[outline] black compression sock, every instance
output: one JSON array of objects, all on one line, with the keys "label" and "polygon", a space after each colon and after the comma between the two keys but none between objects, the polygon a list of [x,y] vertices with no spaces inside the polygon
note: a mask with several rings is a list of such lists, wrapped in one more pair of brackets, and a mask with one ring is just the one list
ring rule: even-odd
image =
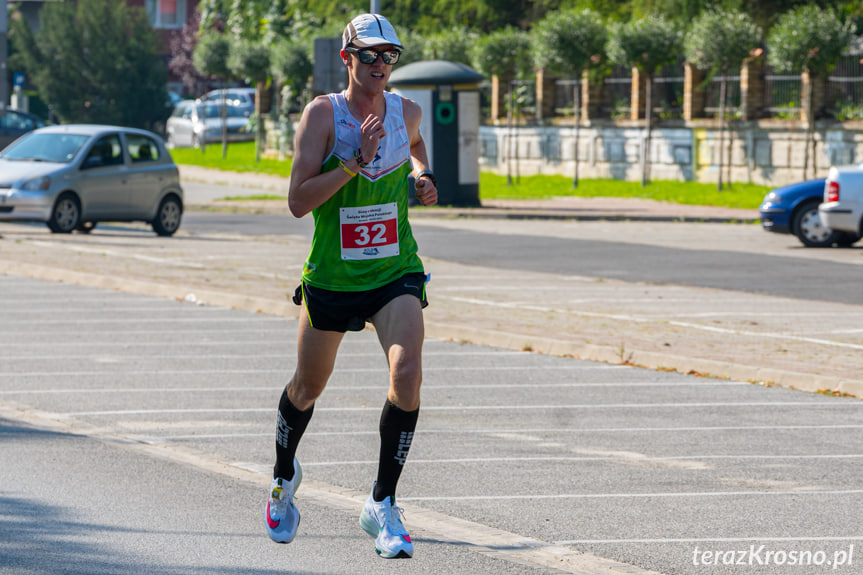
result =
[{"label": "black compression sock", "polygon": [[419,409],[409,412],[403,411],[387,400],[383,409],[380,422],[380,433],[381,441],[378,473],[373,495],[374,501],[383,501],[386,497],[394,496],[397,484],[411,445],[418,418]]},{"label": "black compression sock", "polygon": [[273,477],[282,478],[289,481],[293,478],[294,472],[293,460],[300,440],[313,414],[314,405],[304,412],[299,410],[289,401],[286,388],[282,394],[279,405],[277,425],[276,450],[276,460]]}]

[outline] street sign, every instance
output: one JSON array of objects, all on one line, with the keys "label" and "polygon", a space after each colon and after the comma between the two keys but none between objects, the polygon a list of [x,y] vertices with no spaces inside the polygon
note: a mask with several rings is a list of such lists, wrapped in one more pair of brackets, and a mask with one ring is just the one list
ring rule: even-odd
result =
[{"label": "street sign", "polygon": [[19,86],[23,87],[26,82],[26,77],[24,73],[13,73],[13,86]]}]

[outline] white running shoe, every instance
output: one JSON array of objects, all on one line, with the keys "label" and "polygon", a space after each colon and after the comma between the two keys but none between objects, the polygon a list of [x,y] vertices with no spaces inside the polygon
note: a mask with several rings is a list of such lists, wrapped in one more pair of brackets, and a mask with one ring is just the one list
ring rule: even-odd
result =
[{"label": "white running shoe", "polygon": [[412,558],[414,549],[411,539],[402,522],[403,510],[395,505],[395,501],[393,496],[387,498],[381,502],[374,501],[373,495],[370,495],[366,502],[360,518],[360,525],[369,535],[375,538],[376,552],[383,558]]},{"label": "white running shoe", "polygon": [[289,543],[295,538],[300,519],[300,515],[293,502],[294,495],[302,480],[302,470],[297,459],[294,457],[294,476],[292,480],[288,481],[281,478],[274,478],[271,484],[270,493],[267,504],[266,515],[266,526],[268,534],[273,541],[280,543]]}]

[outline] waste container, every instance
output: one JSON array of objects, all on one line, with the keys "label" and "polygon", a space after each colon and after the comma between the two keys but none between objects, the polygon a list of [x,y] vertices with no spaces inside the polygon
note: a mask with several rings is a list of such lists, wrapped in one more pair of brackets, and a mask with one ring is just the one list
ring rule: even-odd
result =
[{"label": "waste container", "polygon": [[427,149],[430,165],[438,183],[439,205],[460,206],[479,206],[479,128],[480,106],[479,84],[483,80],[483,76],[468,66],[460,63],[441,60],[432,60],[412,63],[393,71],[389,83],[394,92],[415,101],[421,106],[423,114],[420,129]]}]

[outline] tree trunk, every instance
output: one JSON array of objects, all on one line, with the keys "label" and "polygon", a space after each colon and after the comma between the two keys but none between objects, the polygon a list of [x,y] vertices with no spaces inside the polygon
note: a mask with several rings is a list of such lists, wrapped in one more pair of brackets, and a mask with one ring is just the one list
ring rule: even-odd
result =
[{"label": "tree trunk", "polygon": [[727,80],[724,71],[722,73],[720,88],[719,130],[719,141],[718,148],[719,152],[718,183],[717,189],[720,193],[722,190],[722,172],[724,163],[723,160],[723,151],[725,112],[726,88]]},{"label": "tree trunk", "polygon": [[642,174],[641,181],[641,186],[645,188],[648,178],[648,171],[651,129],[652,107],[652,74],[646,75],[645,90],[645,113],[646,129],[641,152],[641,170]]},{"label": "tree trunk", "polygon": [[261,110],[262,108],[262,94],[264,86],[264,82],[256,82],[255,105],[256,122],[255,145],[255,162],[260,163],[260,156],[262,129],[263,122]]},{"label": "tree trunk", "polygon": [[574,104],[575,135],[574,148],[574,169],[573,188],[577,188],[579,180],[579,151],[578,147],[580,132],[580,121],[581,113],[580,96],[581,82],[577,80],[573,87]]}]

